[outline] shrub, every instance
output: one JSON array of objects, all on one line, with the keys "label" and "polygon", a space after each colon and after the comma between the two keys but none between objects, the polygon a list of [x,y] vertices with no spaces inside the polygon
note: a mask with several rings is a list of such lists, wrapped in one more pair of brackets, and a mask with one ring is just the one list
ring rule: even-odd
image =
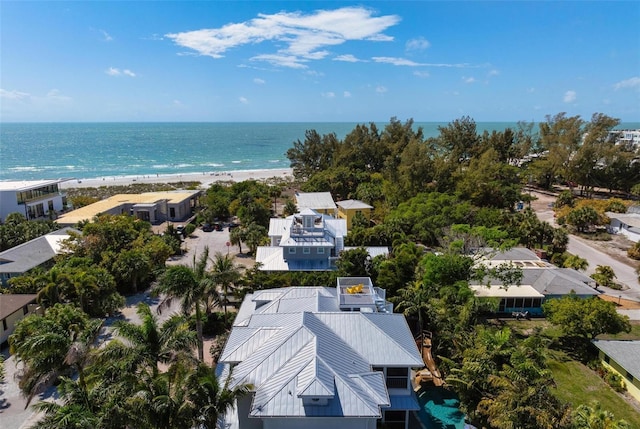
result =
[{"label": "shrub", "polygon": [[626,389],[622,376],[607,369],[605,369],[604,381],[617,392],[621,393],[625,391]]},{"label": "shrub", "polygon": [[640,260],[640,241],[626,251],[629,257],[636,260]]}]

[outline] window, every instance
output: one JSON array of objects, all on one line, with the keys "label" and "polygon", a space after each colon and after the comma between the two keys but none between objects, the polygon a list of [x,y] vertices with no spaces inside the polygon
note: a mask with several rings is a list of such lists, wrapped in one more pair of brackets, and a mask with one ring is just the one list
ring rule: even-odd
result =
[{"label": "window", "polygon": [[312,253],[309,251],[311,251],[310,247],[303,247],[303,254],[308,254]]},{"label": "window", "polygon": [[406,411],[402,410],[387,410],[383,412],[383,419],[385,423],[385,428],[393,429],[397,428],[400,429],[404,429],[405,425],[406,415]]},{"label": "window", "polygon": [[296,254],[296,248],[294,247],[289,247],[288,249],[288,253],[291,254]]},{"label": "window", "polygon": [[408,369],[403,367],[404,368],[386,368],[386,384],[388,388],[395,388],[406,389],[408,385]]},{"label": "window", "polygon": [[319,247],[317,250],[317,254],[324,254],[325,252],[325,248],[323,247]]},{"label": "window", "polygon": [[176,217],[175,216],[175,208],[173,207],[172,206],[169,210],[169,216],[172,218]]}]

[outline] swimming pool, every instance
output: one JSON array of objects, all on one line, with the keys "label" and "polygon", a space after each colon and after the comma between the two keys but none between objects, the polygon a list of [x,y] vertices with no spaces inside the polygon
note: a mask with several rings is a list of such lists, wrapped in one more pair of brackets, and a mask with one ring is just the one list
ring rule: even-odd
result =
[{"label": "swimming pool", "polygon": [[421,407],[418,413],[418,418],[425,429],[465,429],[465,417],[459,408],[459,401],[455,393],[442,387],[428,386],[423,386],[417,393],[419,403]]}]

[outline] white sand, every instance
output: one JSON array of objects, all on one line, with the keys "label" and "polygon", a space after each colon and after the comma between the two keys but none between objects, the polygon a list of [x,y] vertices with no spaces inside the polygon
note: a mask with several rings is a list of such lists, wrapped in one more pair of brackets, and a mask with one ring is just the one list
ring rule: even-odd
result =
[{"label": "white sand", "polygon": [[215,182],[222,181],[231,181],[238,182],[251,179],[260,180],[271,178],[278,178],[289,179],[293,177],[291,169],[264,169],[262,170],[250,170],[221,172],[199,173],[192,173],[161,175],[116,176],[110,176],[98,178],[84,179],[74,179],[63,182],[60,187],[64,189],[71,188],[109,186],[128,185],[134,183],[173,183],[183,181],[194,181],[201,182],[204,189]]}]

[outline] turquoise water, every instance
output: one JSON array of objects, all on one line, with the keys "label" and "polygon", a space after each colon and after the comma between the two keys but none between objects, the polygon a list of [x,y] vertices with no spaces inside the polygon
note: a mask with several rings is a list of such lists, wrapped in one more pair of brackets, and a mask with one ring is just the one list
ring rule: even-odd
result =
[{"label": "turquoise water", "polygon": [[[342,140],[357,124],[353,123],[1,123],[0,128],[0,180],[27,180],[69,178],[95,178],[115,176],[197,173],[266,169],[282,169],[290,166],[286,153],[296,140],[304,141],[306,130],[316,130],[320,135],[334,133]],[[478,133],[495,130],[501,131],[508,127],[515,128],[517,124],[512,122],[476,123]],[[425,138],[439,135],[438,127],[449,125],[444,122],[417,122],[413,125],[422,127]],[[639,128],[640,124],[623,124],[618,128]],[[387,123],[377,123],[378,129],[382,130]]]},{"label": "turquoise water", "polygon": [[459,401],[453,392],[441,387],[430,386],[428,387],[422,387],[418,394],[418,400],[421,407],[418,413],[419,420],[423,424],[425,429],[464,429],[465,425],[464,415],[459,409]]}]

